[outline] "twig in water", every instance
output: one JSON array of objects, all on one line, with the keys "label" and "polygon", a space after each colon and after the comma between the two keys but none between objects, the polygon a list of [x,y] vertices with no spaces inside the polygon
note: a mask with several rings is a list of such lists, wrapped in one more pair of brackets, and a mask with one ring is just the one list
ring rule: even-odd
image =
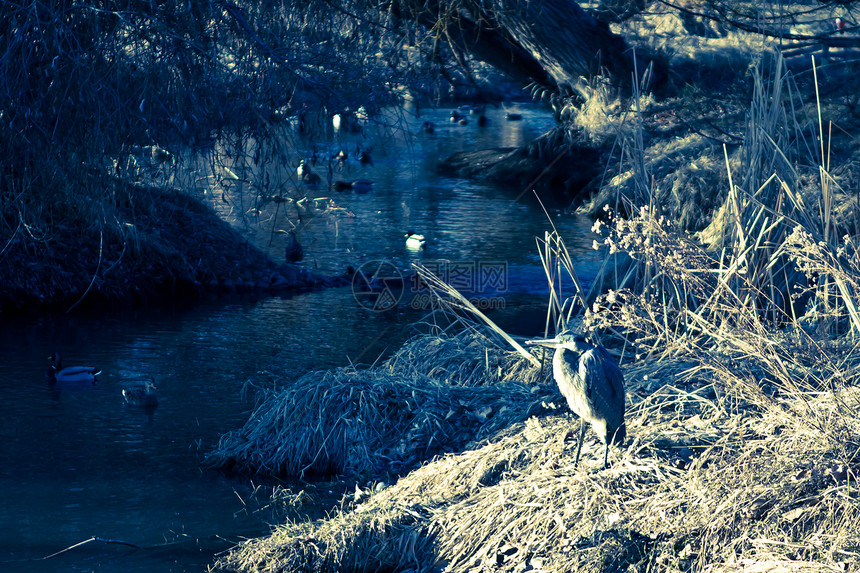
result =
[{"label": "twig in water", "polygon": [[120,544],[139,549],[139,546],[125,541],[112,539],[106,539],[98,537],[92,537],[88,539],[65,548],[48,556],[42,557],[42,560],[46,560],[60,555],[64,553],[94,541],[112,544]]}]

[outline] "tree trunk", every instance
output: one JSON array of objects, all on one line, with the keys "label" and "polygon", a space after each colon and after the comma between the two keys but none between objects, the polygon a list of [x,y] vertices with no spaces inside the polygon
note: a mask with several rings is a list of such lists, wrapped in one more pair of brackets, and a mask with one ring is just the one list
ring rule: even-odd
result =
[{"label": "tree trunk", "polygon": [[628,85],[633,67],[632,52],[621,37],[614,35],[604,23],[599,22],[586,13],[573,0],[518,0],[511,3],[510,9],[498,11],[498,22],[514,40],[532,55],[553,79],[559,88],[566,85],[571,86],[581,77],[589,77],[605,72],[618,83]]},{"label": "tree trunk", "polygon": [[445,35],[454,45],[516,78],[528,81],[557,92],[565,92],[582,78],[604,73],[618,86],[630,85],[633,68],[633,54],[622,38],[612,33],[606,24],[597,21],[572,0],[493,0],[489,2],[463,1],[454,6],[445,6],[438,2],[417,3],[410,0],[403,0],[393,7],[400,17],[414,19],[429,29],[443,30]]}]

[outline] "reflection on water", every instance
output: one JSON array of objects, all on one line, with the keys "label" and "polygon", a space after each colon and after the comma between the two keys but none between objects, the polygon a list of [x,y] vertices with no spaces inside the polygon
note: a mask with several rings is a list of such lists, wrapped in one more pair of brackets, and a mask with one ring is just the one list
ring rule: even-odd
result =
[{"label": "reflection on water", "polygon": [[[185,565],[153,569],[153,554],[170,557],[173,550],[189,555],[175,557],[182,563],[201,551],[197,544],[215,545],[218,536],[234,541],[263,533],[276,517],[270,510],[253,512],[269,500],[250,495],[257,480],[225,476],[199,467],[204,453],[214,447],[220,435],[243,424],[253,403],[242,398],[242,385],[261,369],[283,373],[284,384],[310,370],[345,365],[352,361],[371,361],[411,334],[408,329],[391,327],[400,320],[394,315],[367,312],[356,305],[349,289],[336,289],[311,295],[224,306],[201,306],[180,312],[145,312],[92,319],[45,319],[32,323],[5,324],[0,333],[0,351],[5,363],[0,385],[0,531],[0,570],[10,570],[1,564],[14,563],[16,570],[186,571]],[[97,385],[50,386],[44,378],[51,350],[60,349],[68,363],[83,362],[97,365],[105,371]],[[153,411],[127,406],[120,395],[124,381],[151,374],[159,388],[159,406]],[[48,555],[92,536],[122,540],[148,549],[129,553],[128,547],[91,544],[45,563],[20,561]],[[108,565],[100,562],[103,555],[114,556]],[[387,332],[384,341],[371,342],[382,332]],[[211,558],[211,553],[198,558],[202,564]]]},{"label": "reflection on water", "polygon": [[[383,124],[360,134],[339,132],[322,141],[317,135],[300,138],[287,128],[292,144],[287,155],[278,145],[281,139],[259,147],[255,141],[243,141],[224,146],[181,185],[194,190],[226,219],[234,222],[251,240],[282,261],[289,231],[294,229],[304,248],[305,264],[326,274],[340,274],[350,265],[357,267],[365,260],[388,259],[405,268],[410,262],[424,258],[508,260],[511,264],[534,252],[534,237],[551,228],[529,189],[501,189],[467,180],[443,178],[436,171],[438,162],[454,152],[478,149],[520,146],[547,130],[554,122],[549,114],[537,107],[518,105],[524,121],[506,122],[504,108],[487,108],[490,124],[480,128],[475,120],[464,126],[449,122],[449,110],[433,110],[418,117],[393,117],[378,121],[406,131],[388,130]],[[375,182],[370,193],[332,191],[326,187],[327,181],[365,179]],[[322,179],[320,186],[301,184],[295,169],[303,158]],[[405,235],[409,230],[425,235],[428,246],[418,254],[405,249]],[[354,157],[357,148],[372,149],[373,165],[361,165]],[[286,196],[302,204],[259,201],[259,196]],[[562,230],[580,227],[583,223],[575,220],[555,220]],[[425,120],[437,124],[433,134],[422,133],[420,127]],[[332,159],[342,149],[352,156],[344,164]],[[315,202],[320,207],[334,203],[339,209],[325,212],[312,206]],[[255,163],[255,157],[278,157],[278,161]],[[573,242],[579,239],[579,233],[567,234]]]},{"label": "reflection on water", "polygon": [[[419,331],[412,324],[424,315],[417,293],[410,291],[383,312],[366,307],[348,287],[290,297],[202,304],[190,309],[151,310],[94,318],[45,318],[0,323],[0,355],[4,363],[0,389],[0,571],[203,571],[216,552],[243,538],[261,535],[283,515],[269,506],[261,479],[225,475],[202,469],[200,462],[222,434],[243,425],[253,405],[253,392],[243,398],[243,386],[263,369],[280,374],[283,385],[312,370],[376,361]],[[409,121],[413,134],[428,117],[437,123],[436,133],[415,135],[407,141],[373,140],[374,166],[347,165],[345,175],[375,180],[374,190],[367,194],[345,193],[335,196],[324,190],[290,190],[331,196],[356,215],[351,218],[298,213],[271,203],[250,216],[239,207],[252,203],[248,190],[226,189],[223,198],[210,187],[205,196],[275,258],[282,258],[286,235],[271,230],[295,227],[306,252],[303,264],[326,274],[383,260],[408,279],[410,262],[421,262],[462,283],[465,291],[498,301],[487,313],[509,331],[535,335],[543,329],[546,286],[533,238],[552,228],[540,206],[526,195],[461,180],[440,179],[434,171],[439,158],[455,150],[518,144],[542,131],[552,120],[528,107],[523,122],[505,123],[502,109],[490,113],[490,127],[450,126],[444,109]],[[96,386],[50,387],[44,378],[52,350],[62,351],[66,364],[87,363],[105,371]],[[553,221],[579,259],[582,275],[593,275],[597,264],[585,220],[555,214]],[[152,376],[159,390],[159,407],[152,412],[123,404],[121,385],[142,376]],[[48,560],[39,559],[94,536],[135,544],[139,550],[120,544],[90,543]],[[404,233],[411,228],[427,236],[427,248],[416,253],[406,250]],[[325,148],[362,143],[357,135],[343,135]],[[295,172],[296,157],[290,157],[280,169]],[[323,144],[304,141],[308,154]]]}]

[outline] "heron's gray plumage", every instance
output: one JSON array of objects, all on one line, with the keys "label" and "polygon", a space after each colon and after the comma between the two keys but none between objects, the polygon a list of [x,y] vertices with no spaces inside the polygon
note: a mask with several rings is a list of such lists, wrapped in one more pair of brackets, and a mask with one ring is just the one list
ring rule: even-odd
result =
[{"label": "heron's gray plumage", "polygon": [[564,395],[571,410],[579,416],[582,422],[575,464],[579,458],[587,420],[605,445],[604,466],[608,464],[608,451],[610,443],[622,447],[626,439],[626,426],[624,421],[625,403],[625,392],[623,374],[612,356],[602,346],[589,344],[583,337],[564,331],[554,339],[531,341],[531,343],[554,347],[553,374],[560,391]]}]

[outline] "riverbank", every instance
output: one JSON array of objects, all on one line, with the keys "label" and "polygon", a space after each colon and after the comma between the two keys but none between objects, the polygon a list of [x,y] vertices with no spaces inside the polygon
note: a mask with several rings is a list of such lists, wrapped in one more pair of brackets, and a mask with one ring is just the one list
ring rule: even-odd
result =
[{"label": "riverbank", "polygon": [[[294,390],[268,394],[244,427],[227,435],[210,459],[218,467],[264,473],[337,472],[356,486],[329,519],[286,523],[267,536],[239,544],[217,564],[229,571],[503,571],[693,571],[766,570],[843,571],[860,565],[856,484],[860,405],[857,387],[860,257],[852,233],[856,202],[839,186],[846,168],[819,164],[780,134],[806,132],[811,114],[787,113],[795,101],[789,76],[781,65],[766,75],[757,75],[742,140],[732,157],[722,148],[726,174],[720,175],[702,137],[685,137],[672,149],[668,135],[657,148],[633,147],[627,152],[641,158],[612,180],[617,203],[630,209],[624,219],[613,209],[592,227],[605,258],[591,293],[553,292],[549,317],[575,316],[569,327],[591,335],[619,355],[627,386],[627,444],[610,452],[612,468],[600,470],[601,443],[588,431],[579,468],[574,465],[577,423],[545,374],[493,336],[427,339],[411,348],[449,347],[441,356],[408,351],[370,369],[308,374]],[[549,232],[537,242],[551,284],[576,267],[560,236]],[[707,197],[716,206],[710,216],[680,216],[660,200],[677,189],[682,215],[686,198]],[[464,389],[458,372],[470,372]],[[713,181],[726,177],[724,189]],[[307,444],[301,451],[286,444]]]},{"label": "riverbank", "polygon": [[272,260],[201,202],[178,190],[117,183],[104,193],[108,198],[84,213],[71,207],[57,206],[38,234],[22,225],[6,243],[0,261],[0,314],[66,311],[75,308],[95,311],[151,304],[174,300],[192,300],[212,295],[250,294],[275,295],[349,284],[349,278],[319,278],[301,265],[285,264]]},{"label": "riverbank", "polygon": [[[859,430],[856,387],[841,387],[809,394],[805,388],[786,388],[765,397],[737,373],[763,369],[759,359],[730,349],[707,351],[673,343],[672,354],[624,364],[628,398],[628,443],[611,453],[612,468],[600,470],[602,446],[589,429],[578,469],[573,465],[578,424],[549,378],[520,357],[481,335],[416,339],[386,363],[368,370],[309,374],[297,388],[270,395],[244,428],[226,437],[216,457],[242,442],[245,462],[267,473],[279,444],[308,443],[310,434],[320,435],[307,453],[345,462],[336,468],[357,482],[354,490],[328,518],[312,522],[287,522],[265,537],[240,543],[217,563],[225,571],[572,571],[642,571],[738,570],[752,564],[772,570],[843,571],[857,562],[853,547],[858,543],[854,453]],[[817,353],[801,347],[796,338],[773,331],[770,337],[795,357],[792,368],[804,363],[811,369]],[[382,460],[395,460],[399,449],[418,461],[397,476],[380,471]],[[430,345],[448,356],[432,369],[413,350]],[[456,426],[459,444],[446,454],[446,435]],[[468,376],[451,375],[458,358],[463,365]],[[828,358],[841,354],[836,343],[823,349]],[[303,424],[304,418],[322,413],[315,425]],[[278,417],[257,415],[279,409]],[[308,400],[317,404],[308,415]],[[299,394],[318,399],[295,400]]]}]

